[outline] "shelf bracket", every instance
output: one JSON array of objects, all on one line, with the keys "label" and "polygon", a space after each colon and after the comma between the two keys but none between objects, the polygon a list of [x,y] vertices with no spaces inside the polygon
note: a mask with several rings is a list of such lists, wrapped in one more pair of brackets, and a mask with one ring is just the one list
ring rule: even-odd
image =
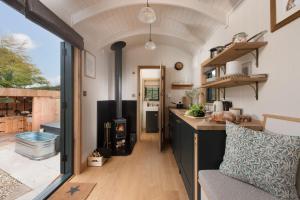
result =
[{"label": "shelf bracket", "polygon": [[255,86],[254,86],[250,84],[249,83],[249,87],[250,87],[254,90],[255,94],[255,97],[257,101],[258,99],[258,82],[255,82]]}]

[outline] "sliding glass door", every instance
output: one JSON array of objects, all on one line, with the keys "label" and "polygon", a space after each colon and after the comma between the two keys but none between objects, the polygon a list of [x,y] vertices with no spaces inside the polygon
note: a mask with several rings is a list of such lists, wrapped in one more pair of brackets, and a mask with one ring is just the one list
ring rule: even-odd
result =
[{"label": "sliding glass door", "polygon": [[[0,81],[0,90],[6,90],[5,96],[0,97],[0,145],[15,144],[15,136],[19,133],[24,133],[29,130],[33,135],[40,134],[51,136],[55,138],[55,152],[49,152],[43,162],[28,158],[20,152],[15,152],[13,148],[8,148],[12,156],[5,156],[13,160],[15,167],[18,160],[26,166],[22,171],[31,170],[24,174],[24,180],[26,188],[25,194],[27,199],[46,199],[74,173],[74,161],[80,164],[80,155],[74,160],[74,114],[80,119],[80,106],[74,106],[74,93],[80,99],[79,79],[80,69],[80,53],[83,48],[83,38],[54,14],[51,10],[44,6],[40,1],[6,0],[0,0],[0,75],[6,75]],[[0,172],[13,179],[15,174],[19,175],[19,169],[10,169],[6,159],[0,159]],[[47,169],[54,166],[55,170],[50,171],[37,169],[37,165]],[[14,129],[6,130],[6,124],[15,124]],[[14,8],[13,10],[4,5],[2,1]],[[14,55],[13,63],[8,63],[13,59],[6,59]],[[20,48],[15,48],[16,41],[20,44]],[[47,159],[55,160],[55,164],[50,163]],[[76,128],[77,140],[80,128]],[[22,92],[28,88],[33,89],[28,92]],[[74,88],[74,80],[77,83],[76,88]],[[8,93],[13,90],[18,92],[18,97],[16,92]],[[43,181],[46,175],[48,182]],[[6,34],[5,30],[13,31]],[[34,58],[32,63],[28,58]],[[78,73],[75,79],[73,73]],[[12,42],[11,46],[4,46]],[[75,104],[80,105],[76,99]],[[29,198],[28,191],[32,193]],[[1,83],[6,86],[1,88]],[[34,169],[29,164],[35,165]],[[34,121],[41,121],[39,124]],[[15,80],[19,81],[17,85]]]},{"label": "sliding glass door", "polygon": [[73,172],[73,113],[73,73],[73,62],[74,54],[72,45],[66,42],[62,42],[61,45],[61,137],[62,135],[61,146],[62,149],[61,154],[61,174],[72,174]]},{"label": "sliding glass door", "polygon": [[38,196],[34,199],[37,200],[46,199],[58,188],[67,180],[70,178],[73,173],[73,137],[73,125],[74,127],[73,118],[73,95],[74,73],[73,69],[74,59],[74,49],[71,44],[65,42],[61,42],[61,91],[61,100],[60,135],[60,140],[61,160],[60,164],[61,176],[58,178],[50,185]]}]

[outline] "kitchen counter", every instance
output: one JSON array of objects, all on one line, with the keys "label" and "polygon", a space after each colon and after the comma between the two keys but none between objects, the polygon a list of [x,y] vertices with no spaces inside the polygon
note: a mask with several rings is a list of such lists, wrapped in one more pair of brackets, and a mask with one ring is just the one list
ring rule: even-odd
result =
[{"label": "kitchen counter", "polygon": [[[208,118],[202,119],[195,119],[184,116],[184,114],[187,110],[186,109],[182,109],[170,108],[170,111],[180,118],[195,129],[196,130],[225,130],[226,128],[226,124],[217,123],[212,121],[209,121]],[[252,122],[242,123],[238,124],[241,126],[249,128],[255,130],[261,130],[263,129],[262,122],[258,120],[252,120]]]},{"label": "kitchen counter", "polygon": [[[187,192],[190,199],[196,200],[200,200],[200,186],[198,182],[198,174],[199,170],[212,170],[219,169],[220,164],[222,163],[226,145],[226,125],[211,121],[207,118],[201,119],[195,119],[184,116],[186,109],[169,108],[169,131],[170,139],[175,159]],[[262,130],[262,123],[256,120],[248,123],[242,123],[239,125],[257,130]]]},{"label": "kitchen counter", "polygon": [[0,133],[18,133],[26,131],[31,131],[31,122],[27,119],[30,117],[20,116],[19,116],[15,115],[17,116],[12,116],[0,117]]},{"label": "kitchen counter", "polygon": [[24,116],[14,115],[10,115],[12,116],[8,116],[0,117],[0,120],[10,119],[21,118],[21,119],[25,117]]}]

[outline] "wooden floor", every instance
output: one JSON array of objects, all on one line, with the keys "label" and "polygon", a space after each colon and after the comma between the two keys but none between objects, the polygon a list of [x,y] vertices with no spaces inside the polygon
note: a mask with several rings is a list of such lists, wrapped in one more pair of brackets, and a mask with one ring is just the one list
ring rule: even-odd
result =
[{"label": "wooden floor", "polygon": [[167,148],[163,153],[159,152],[158,141],[158,134],[142,134],[142,140],[136,144],[133,152],[130,156],[120,157],[113,157],[102,167],[89,168],[80,175],[74,177],[71,182],[97,183],[96,186],[88,198],[88,200],[187,200],[188,198],[173,155],[171,148]]}]

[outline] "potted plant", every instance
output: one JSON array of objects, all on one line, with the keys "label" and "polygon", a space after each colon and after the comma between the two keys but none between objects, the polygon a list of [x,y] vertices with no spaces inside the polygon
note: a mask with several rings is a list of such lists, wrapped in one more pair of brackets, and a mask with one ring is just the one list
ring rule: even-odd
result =
[{"label": "potted plant", "polygon": [[203,105],[201,104],[194,104],[189,108],[190,109],[186,111],[185,115],[188,116],[196,118],[203,117],[205,116],[205,110]]}]

